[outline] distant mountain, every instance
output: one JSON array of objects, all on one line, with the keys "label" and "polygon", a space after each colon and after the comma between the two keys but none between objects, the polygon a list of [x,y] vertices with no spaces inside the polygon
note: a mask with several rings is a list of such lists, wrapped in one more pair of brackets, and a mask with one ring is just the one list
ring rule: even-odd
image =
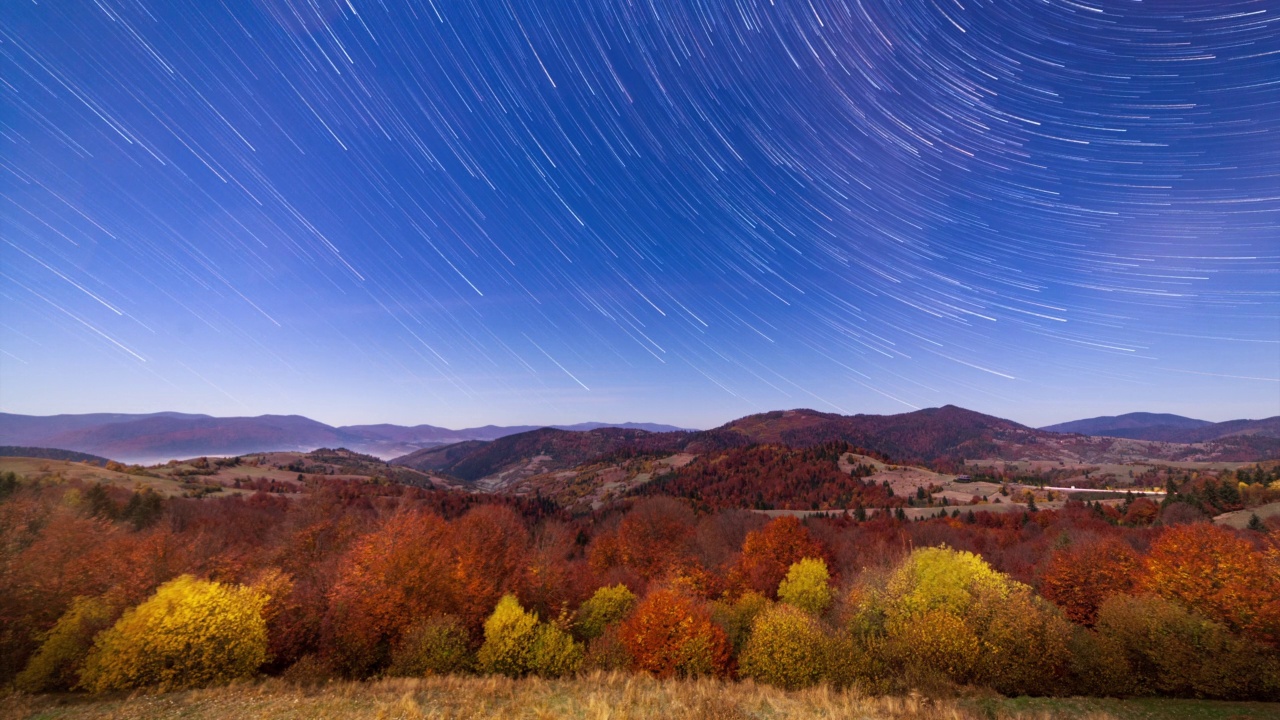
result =
[{"label": "distant mountain", "polygon": [[[309,451],[319,447],[342,447],[387,459],[424,448],[475,440],[491,440],[536,429],[538,426],[489,426],[456,430],[430,425],[408,427],[388,424],[334,427],[298,415],[219,418],[205,415],[164,412],[148,414],[101,414],[34,416],[0,413],[0,445],[53,448],[105,456],[125,462],[150,463],[202,455],[235,455],[263,451]],[[624,422],[623,428],[662,431],[677,430],[671,426]],[[585,430],[613,426],[603,423],[586,423],[566,427]]]},{"label": "distant mountain", "polygon": [[1125,462],[1135,460],[1179,460],[1256,461],[1280,457],[1280,440],[1274,433],[1273,420],[1212,424],[1186,430],[1198,433],[1212,426],[1219,429],[1213,437],[1176,442],[1097,437],[1035,429],[1011,421],[949,405],[894,415],[839,415],[804,409],[768,412],[744,417],[710,430],[693,432],[647,432],[640,430],[596,430],[573,433],[547,427],[487,442],[473,441],[421,450],[390,462],[420,470],[440,472],[490,490],[511,486],[523,479],[591,463],[608,454],[713,453],[735,448],[770,444],[806,448],[832,441],[842,441],[903,463],[925,464],[945,459],[1039,460],[1097,463]]},{"label": "distant mountain", "polygon": [[1255,436],[1259,438],[1280,438],[1280,416],[1259,420],[1235,420],[1217,423],[1189,418],[1177,415],[1138,412],[1117,416],[1108,416],[1074,421],[1040,428],[1045,431],[1177,443],[1200,443],[1214,441],[1225,441],[1229,438],[1236,438],[1235,443],[1245,442],[1242,436]]},{"label": "distant mountain", "polygon": [[477,482],[489,489],[505,486],[530,475],[576,467],[600,456],[624,450],[631,452],[675,452],[684,446],[692,433],[682,431],[652,432],[641,429],[603,427],[584,431],[570,431],[553,428],[544,428],[508,436],[489,442],[466,442],[440,448],[426,449],[392,460],[392,464],[401,465],[423,471],[438,471],[469,482]]},{"label": "distant mountain", "polygon": [[45,459],[72,462],[81,462],[104,466],[111,460],[90,454],[52,448],[17,446],[0,446],[0,457],[15,457]]},{"label": "distant mountain", "polygon": [[1155,428],[1163,431],[1190,430],[1214,424],[1208,421],[1195,419],[1173,414],[1158,413],[1135,412],[1117,416],[1104,416],[1067,422],[1040,428],[1042,430],[1052,432],[1140,439],[1161,439],[1145,436]]}]

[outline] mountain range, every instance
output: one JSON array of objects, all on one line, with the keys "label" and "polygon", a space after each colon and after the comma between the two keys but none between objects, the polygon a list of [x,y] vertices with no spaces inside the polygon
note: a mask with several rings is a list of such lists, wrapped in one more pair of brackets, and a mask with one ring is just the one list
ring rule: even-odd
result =
[{"label": "mountain range", "polygon": [[475,441],[421,450],[390,462],[425,472],[441,473],[485,489],[499,489],[536,475],[565,470],[611,455],[684,453],[694,455],[770,443],[801,449],[838,440],[902,463],[928,464],[962,459],[1039,460],[1095,464],[1145,461],[1213,460],[1249,462],[1280,458],[1280,435],[1266,433],[1280,418],[1261,422],[1259,433],[1235,433],[1200,441],[1181,443],[1055,432],[1027,427],[1011,421],[949,405],[895,415],[839,415],[804,409],[769,412],[745,417],[706,431],[656,433],[607,429],[576,433],[545,429],[508,436],[489,442]]},{"label": "mountain range", "polygon": [[[98,455],[125,462],[150,463],[202,455],[236,455],[267,450],[290,450],[307,451],[320,447],[343,447],[387,460],[419,449],[468,441],[490,441],[510,435],[537,430],[540,426],[484,426],[457,430],[429,425],[405,426],[387,424],[332,426],[299,415],[265,415],[254,417],[214,417],[209,415],[162,412],[147,414],[75,414],[40,416],[0,413],[0,445],[56,448]],[[559,427],[567,431],[588,431],[605,427],[661,432],[680,430],[674,426],[646,423],[612,424],[593,422]]]},{"label": "mountain range", "polygon": [[442,473],[469,483],[573,467],[609,453],[702,453],[757,444],[780,444],[800,448],[839,440],[903,463],[929,463],[951,459],[1030,459],[1096,463],[1142,460],[1182,460],[1253,461],[1280,458],[1280,417],[1212,423],[1179,416],[1141,413],[1076,421],[1038,429],[950,405],[894,415],[840,415],[805,409],[767,412],[743,417],[713,429],[696,431],[649,423],[591,423],[553,427],[491,425],[456,430],[430,425],[404,426],[387,424],[332,426],[298,415],[221,418],[179,413],[32,416],[0,413],[0,445],[55,448],[130,462],[150,463],[201,455],[235,455],[263,451],[307,451],[320,447],[344,447],[418,470]]},{"label": "mountain range", "polygon": [[1074,421],[1047,426],[1039,429],[1050,432],[1067,433],[1179,443],[1200,443],[1229,437],[1250,435],[1280,439],[1280,416],[1259,420],[1234,420],[1216,423],[1177,415],[1136,412],[1117,416],[1105,416]]}]

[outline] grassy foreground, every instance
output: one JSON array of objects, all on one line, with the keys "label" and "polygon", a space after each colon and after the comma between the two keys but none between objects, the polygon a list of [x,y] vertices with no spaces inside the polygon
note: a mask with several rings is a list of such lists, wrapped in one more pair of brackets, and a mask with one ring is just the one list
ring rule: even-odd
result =
[{"label": "grassy foreground", "polygon": [[274,681],[205,690],[134,696],[9,696],[0,698],[0,717],[49,719],[108,718],[123,720],[150,718],[245,718],[319,720],[344,718],[397,719],[551,719],[615,720],[671,718],[718,720],[829,718],[913,720],[1012,720],[1022,718],[1041,720],[1248,720],[1280,717],[1280,704],[1180,700],[1032,699],[975,698],[937,701],[916,697],[874,698],[822,688],[792,693],[748,682],[662,681],[632,675],[597,675],[576,680],[550,681],[535,679],[513,680],[497,677],[457,677],[385,680],[363,683],[336,683],[309,689]]}]

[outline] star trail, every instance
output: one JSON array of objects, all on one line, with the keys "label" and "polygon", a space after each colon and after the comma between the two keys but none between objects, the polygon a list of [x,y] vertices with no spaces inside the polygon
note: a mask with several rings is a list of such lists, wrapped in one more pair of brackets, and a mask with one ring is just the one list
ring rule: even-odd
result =
[{"label": "star trail", "polygon": [[1135,410],[1176,412],[1212,420],[1280,414],[1280,3],[1219,0],[780,0],[766,1],[262,0],[6,2],[0,10],[0,407],[24,413],[179,410],[228,415],[296,412],[329,422],[529,423],[647,420],[704,428],[747,413],[790,407],[880,414],[951,403],[1033,424]]}]

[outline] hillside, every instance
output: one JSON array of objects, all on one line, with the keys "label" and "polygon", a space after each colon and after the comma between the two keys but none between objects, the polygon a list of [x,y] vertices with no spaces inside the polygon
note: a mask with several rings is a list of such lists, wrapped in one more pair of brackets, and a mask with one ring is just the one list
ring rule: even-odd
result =
[{"label": "hillside", "polygon": [[87,463],[104,466],[111,460],[102,457],[90,454],[53,448],[18,446],[0,446],[0,457],[14,457],[35,458]]}]

